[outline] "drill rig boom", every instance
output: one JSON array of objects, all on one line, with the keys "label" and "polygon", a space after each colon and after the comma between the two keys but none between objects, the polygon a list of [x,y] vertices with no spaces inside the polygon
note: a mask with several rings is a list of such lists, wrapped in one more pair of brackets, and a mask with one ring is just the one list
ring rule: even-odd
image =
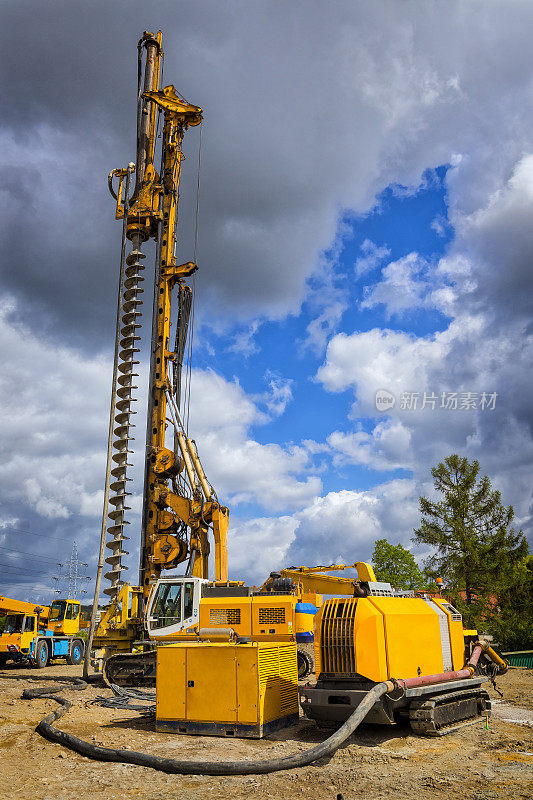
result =
[{"label": "drill rig boom", "polygon": [[[142,244],[154,238],[156,246],[145,467],[139,580],[144,600],[163,569],[171,569],[188,558],[192,575],[208,578],[208,527],[216,527],[215,544],[216,579],[227,580],[226,538],[228,512],[218,502],[203,473],[194,442],[185,435],[179,414],[181,370],[192,292],[186,281],[198,268],[194,262],[176,265],[175,252],[177,236],[177,202],[183,156],[181,146],[185,130],[202,122],[202,109],[183,101],[172,85],[160,88],[162,36],[145,32],[139,43],[139,59],[145,51],[144,78],[138,113],[138,139],[135,186],[131,199],[123,196],[125,170],[114,171],[110,177],[111,190],[114,174],[120,178],[115,218],[125,220],[125,236],[133,245],[125,261],[121,329],[118,400],[115,414],[116,434],[113,476],[110,517],[113,521],[107,546],[113,553],[106,559],[111,568],[106,576],[112,585],[104,591],[115,601],[121,577],[126,504],[127,460],[132,425],[133,381],[142,303]],[[175,350],[170,347],[171,307],[174,292],[178,298],[178,334]],[[163,116],[160,172],[154,168],[158,114]],[[173,419],[175,433],[173,450],[166,445],[167,411]],[[178,478],[185,467],[188,484]]]},{"label": "drill rig boom", "polygon": [[[128,650],[136,639],[144,638],[143,625],[146,601],[160,574],[188,560],[186,574],[203,579],[209,579],[209,529],[213,532],[215,556],[215,581],[227,582],[227,549],[228,509],[220,504],[206,477],[194,441],[188,437],[180,417],[181,372],[193,295],[188,279],[197,269],[195,262],[176,263],[178,197],[183,155],[181,147],[186,130],[202,123],[202,109],[183,100],[172,85],[160,86],[163,53],[161,31],[156,35],[145,31],[138,44],[139,71],[136,162],[123,169],[113,169],[108,178],[109,189],[116,201],[116,219],[123,221],[123,233],[107,470],[104,503],[103,537],[107,534],[108,587],[104,589],[110,601],[97,630],[95,644],[110,650]],[[143,300],[144,242],[155,240],[155,263],[142,520],[138,587],[123,582],[127,519],[128,456],[131,452],[135,394]],[[175,344],[170,342],[172,300],[177,300]],[[157,138],[161,138],[160,169],[155,168]],[[173,443],[166,441],[169,422],[174,430]],[[135,185],[130,197],[130,182],[135,172]],[[159,119],[162,118],[162,132],[158,137]],[[103,559],[103,538],[98,575]],[[96,615],[93,609],[91,638]],[[128,240],[132,246],[126,255]],[[97,577],[96,606],[99,583]]]}]

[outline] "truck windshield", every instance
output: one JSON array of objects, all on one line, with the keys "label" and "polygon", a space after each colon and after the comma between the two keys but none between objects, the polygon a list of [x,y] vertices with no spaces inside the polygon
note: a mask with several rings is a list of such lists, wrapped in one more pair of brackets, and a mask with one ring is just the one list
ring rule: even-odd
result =
[{"label": "truck windshield", "polygon": [[58,621],[63,621],[65,616],[66,605],[67,605],[65,600],[55,600],[52,604],[50,610],[50,615],[48,619]]},{"label": "truck windshield", "polygon": [[158,629],[176,624],[181,621],[181,598],[182,584],[169,584],[162,583],[158,588],[153,604],[151,624],[153,628]]},{"label": "truck windshield", "polygon": [[4,632],[9,634],[14,633],[21,633],[24,619],[24,615],[18,614],[16,615],[7,615],[4,630]]}]

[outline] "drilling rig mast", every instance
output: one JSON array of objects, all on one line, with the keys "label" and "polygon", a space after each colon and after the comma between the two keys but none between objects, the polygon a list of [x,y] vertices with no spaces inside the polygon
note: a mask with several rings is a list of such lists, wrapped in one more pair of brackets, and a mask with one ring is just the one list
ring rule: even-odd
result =
[{"label": "drilling rig mast", "polygon": [[[108,186],[116,202],[116,219],[123,220],[123,231],[109,439],[100,561],[95,594],[95,609],[97,603],[105,548],[111,551],[105,560],[110,569],[104,574],[110,585],[103,590],[110,602],[95,638],[113,649],[128,649],[134,639],[141,638],[143,610],[152,586],[162,572],[188,560],[186,575],[208,579],[209,533],[211,527],[215,546],[215,581],[227,582],[227,547],[228,509],[220,504],[203,470],[194,441],[189,438],[180,417],[181,373],[193,294],[187,280],[197,269],[195,262],[176,263],[178,197],[183,153],[181,147],[185,131],[202,123],[202,109],[186,102],[171,84],[160,88],[163,55],[161,30],[155,35],[145,31],[138,44],[137,162],[109,173]],[[131,451],[135,393],[143,300],[143,244],[152,238],[155,242],[155,264],[140,559],[138,587],[123,582],[124,562],[128,505],[128,457]],[[177,297],[176,336],[172,347],[170,337],[172,297]],[[160,168],[155,168],[157,138],[161,138]],[[167,428],[170,421],[174,430],[173,444],[167,443]],[[135,185],[130,198],[130,183],[135,172]],[[91,635],[95,626],[96,612],[94,608]],[[162,133],[157,135],[162,116]],[[132,248],[126,256],[128,240]]]}]

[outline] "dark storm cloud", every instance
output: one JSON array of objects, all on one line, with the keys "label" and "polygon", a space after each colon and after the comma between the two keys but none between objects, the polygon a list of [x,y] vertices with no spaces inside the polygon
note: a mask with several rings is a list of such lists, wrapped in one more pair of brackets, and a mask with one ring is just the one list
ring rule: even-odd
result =
[{"label": "dark storm cloud", "polygon": [[[416,182],[425,168],[449,160],[454,151],[467,151],[470,161],[468,186],[458,186],[459,202],[486,195],[524,149],[532,126],[521,96],[527,92],[528,28],[533,12],[525,2],[510,16],[496,3],[483,4],[482,25],[476,8],[454,3],[442,8],[413,0],[404,3],[240,2],[69,2],[4,2],[3,6],[2,53],[5,75],[1,145],[5,164],[19,176],[23,189],[13,185],[3,194],[4,244],[2,263],[4,286],[27,302],[34,325],[91,348],[107,345],[112,324],[120,232],[106,188],[107,172],[135,157],[136,42],[144,29],[164,29],[165,62],[164,83],[173,82],[190,101],[204,107],[199,258],[199,311],[221,325],[258,317],[278,318],[297,311],[306,293],[306,280],[319,265],[320,251],[332,243],[342,207],[363,211],[372,204],[375,193],[392,181]],[[192,258],[199,130],[188,131],[180,206],[180,258]],[[506,142],[505,154],[494,155],[502,139]]]},{"label": "dark storm cloud", "polygon": [[[261,86],[247,81],[234,48],[252,49],[267,9],[257,9],[250,15],[243,5],[158,3],[156,12],[147,13],[143,3],[52,3],[45,8],[35,3],[12,3],[4,10],[3,59],[9,78],[4,98],[5,153],[11,174],[5,189],[7,214],[2,261],[5,287],[29,300],[38,319],[44,311],[51,315],[49,334],[67,329],[78,345],[86,336],[93,347],[111,312],[118,247],[119,227],[113,224],[113,205],[104,185],[108,170],[135,157],[136,42],[144,27],[165,28],[165,81],[172,80],[191,100],[206,106],[207,122],[204,135],[201,250],[207,279],[234,306],[253,298],[259,274],[267,313],[285,313],[301,300],[305,275],[313,265],[317,243],[306,241],[312,227],[306,217],[309,196],[302,180],[282,179],[280,170],[290,174],[290,152],[284,152],[283,96],[274,104],[280,79]],[[184,258],[191,258],[197,134],[190,133],[191,154],[184,171],[181,205]],[[275,71],[274,50],[265,63],[253,66],[253,73]],[[279,264],[292,266],[285,270],[285,291],[280,295],[278,280]],[[245,24],[242,39],[233,31],[236,12]],[[29,169],[24,162],[38,151],[40,156]]]}]

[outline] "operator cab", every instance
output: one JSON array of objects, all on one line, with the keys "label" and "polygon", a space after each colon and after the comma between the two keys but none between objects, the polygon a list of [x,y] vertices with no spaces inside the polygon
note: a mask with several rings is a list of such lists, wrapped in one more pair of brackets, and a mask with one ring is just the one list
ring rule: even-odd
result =
[{"label": "operator cab", "polygon": [[3,632],[6,634],[11,634],[27,632],[34,632],[35,621],[34,617],[21,614],[7,614]]},{"label": "operator cab", "polygon": [[50,621],[61,622],[66,619],[69,620],[75,620],[80,612],[80,603],[72,600],[54,600],[51,606],[49,619]]},{"label": "operator cab", "polygon": [[187,629],[198,625],[200,601],[202,594],[202,585],[209,582],[205,579],[189,576],[179,576],[159,580],[155,583],[149,598],[146,618],[147,629],[149,637],[157,640],[167,638],[184,633]]},{"label": "operator cab", "polygon": [[50,608],[49,623],[49,627],[55,631],[55,633],[68,634],[77,633],[79,628],[79,618],[81,606],[80,602],[70,599],[64,600],[54,600]]}]

